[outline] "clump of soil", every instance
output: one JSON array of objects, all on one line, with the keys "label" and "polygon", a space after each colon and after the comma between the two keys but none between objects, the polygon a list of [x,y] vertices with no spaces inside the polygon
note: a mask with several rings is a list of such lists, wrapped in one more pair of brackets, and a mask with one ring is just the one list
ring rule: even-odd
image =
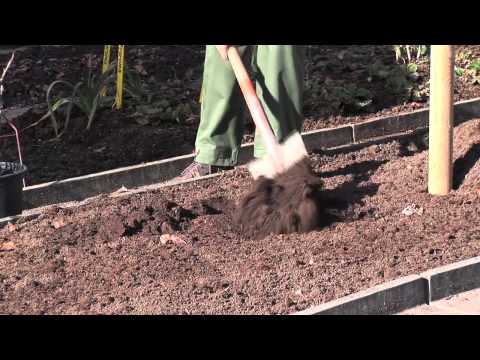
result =
[{"label": "clump of soil", "polygon": [[254,182],[252,190],[242,199],[235,214],[235,222],[245,234],[251,237],[261,238],[271,234],[285,234],[297,232],[302,233],[312,231],[318,227],[320,214],[320,191],[322,183],[319,177],[313,173],[310,164],[310,160],[306,158],[274,179],[260,178]]},{"label": "clump of soil", "polygon": [[124,207],[117,211],[105,217],[101,223],[99,233],[104,237],[114,240],[124,236],[131,236],[141,233],[152,235],[157,235],[171,233],[185,230],[189,222],[196,217],[195,213],[180,206],[174,202],[166,200],[162,197],[158,197],[148,203],[142,204],[132,209],[127,207],[131,204],[127,199],[123,201]]}]

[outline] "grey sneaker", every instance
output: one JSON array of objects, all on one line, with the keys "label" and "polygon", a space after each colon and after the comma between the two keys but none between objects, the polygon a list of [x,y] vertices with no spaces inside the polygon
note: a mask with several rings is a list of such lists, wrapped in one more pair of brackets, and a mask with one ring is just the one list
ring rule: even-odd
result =
[{"label": "grey sneaker", "polygon": [[203,164],[197,163],[199,162],[194,161],[184,170],[182,172],[175,180],[185,180],[217,173],[221,171],[225,171],[233,169],[233,167],[222,167]]}]

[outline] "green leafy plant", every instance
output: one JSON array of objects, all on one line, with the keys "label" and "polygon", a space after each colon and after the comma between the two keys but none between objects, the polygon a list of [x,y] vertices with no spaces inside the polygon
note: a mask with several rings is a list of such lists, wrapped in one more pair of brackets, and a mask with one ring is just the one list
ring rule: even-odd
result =
[{"label": "green leafy plant", "polygon": [[473,70],[478,73],[479,71],[480,73],[480,59],[474,59],[476,60],[472,61],[468,67],[469,69]]},{"label": "green leafy plant", "polygon": [[462,77],[464,75],[465,71],[465,69],[455,66],[455,75],[458,77]]},{"label": "green leafy plant", "polygon": [[418,72],[418,65],[415,63],[409,63],[407,66],[407,72],[411,74],[414,73]]},{"label": "green leafy plant", "polygon": [[480,73],[480,59],[476,59],[469,64],[468,68],[471,72],[471,74],[474,78],[478,78],[478,76]]},{"label": "green leafy plant", "polygon": [[401,74],[397,74],[388,78],[385,85],[386,89],[388,89],[390,93],[400,96],[405,94],[409,91],[411,87],[409,82],[407,78]]},{"label": "green leafy plant", "polygon": [[455,67],[455,73],[458,77],[465,76],[465,79],[470,80],[473,85],[480,84],[480,59],[474,59],[470,54],[466,54],[468,55],[457,56],[457,60],[463,64],[463,68]]},{"label": "green leafy plant", "polygon": [[424,56],[428,55],[429,51],[429,45],[393,45],[397,64],[398,63],[402,62],[405,64],[409,64],[413,62],[418,61]]},{"label": "green leafy plant", "polygon": [[153,94],[149,93],[145,88],[144,83],[138,73],[131,71],[126,67],[125,72],[125,93],[137,102],[149,104],[153,101]]},{"label": "green leafy plant", "polygon": [[360,88],[353,84],[349,84],[342,86],[335,86],[330,93],[330,97],[331,101],[338,104],[338,107],[343,107],[347,111],[356,111],[361,110],[365,108],[370,105],[373,101],[373,97],[372,93],[368,90],[364,88]]},{"label": "green leafy plant", "polygon": [[370,82],[374,80],[382,80],[386,79],[390,76],[391,72],[390,68],[379,61],[375,61],[375,62],[367,67],[368,78],[366,79]]},{"label": "green leafy plant", "polygon": [[[113,107],[115,101],[115,97],[108,94],[114,93],[116,82],[116,63],[114,60],[110,65],[106,71],[99,75],[93,74],[92,69],[89,63],[89,70],[86,81],[80,81],[76,83],[60,80],[55,81],[48,86],[46,97],[48,109],[48,113],[37,122],[38,123],[47,118],[51,119],[53,129],[57,138],[63,135],[68,129],[71,119],[73,109],[77,107],[87,118],[86,131],[90,130],[99,109]],[[138,74],[126,68],[124,88],[125,92],[125,98],[140,103],[149,104],[152,100],[152,95],[148,93],[143,84],[142,80]],[[61,86],[70,90],[69,96],[62,96],[64,92],[59,92],[60,96],[54,100],[52,93]],[[60,123],[57,116],[58,113],[62,113],[65,117],[62,130],[60,132]]]},{"label": "green leafy plant", "polygon": [[[116,64],[112,63],[105,73],[98,76],[92,73],[91,65],[89,71],[86,81],[81,81],[75,84],[62,80],[58,80],[51,83],[47,90],[46,99],[48,109],[48,113],[41,119],[50,117],[56,137],[62,136],[68,129],[73,108],[75,107],[82,111],[87,118],[86,131],[90,130],[98,109],[107,106],[112,106],[114,102],[114,96],[103,96],[103,92],[107,89],[112,88],[115,84],[115,79],[113,70]],[[60,98],[56,100],[52,100],[52,91],[62,84],[71,90],[70,96]],[[56,115],[65,106],[65,119],[62,132],[60,132],[59,122]]]}]

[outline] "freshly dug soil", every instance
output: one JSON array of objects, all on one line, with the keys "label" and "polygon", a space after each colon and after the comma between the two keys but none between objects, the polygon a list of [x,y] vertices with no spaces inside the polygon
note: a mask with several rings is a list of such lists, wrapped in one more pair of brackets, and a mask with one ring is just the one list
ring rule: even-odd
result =
[{"label": "freshly dug soil", "polygon": [[[73,116],[69,131],[60,139],[52,140],[54,134],[49,119],[21,134],[24,161],[29,169],[26,179],[27,185],[31,185],[94,173],[111,169],[193,153],[199,118],[199,103],[204,55],[204,45],[137,45],[126,47],[127,67],[139,75],[149,94],[155,98],[154,103],[136,102],[127,97],[123,111],[99,110],[90,132],[85,131],[86,119],[78,113]],[[402,82],[405,77],[395,59],[391,45],[337,46],[309,46],[306,68],[305,115],[305,131],[359,122],[369,118],[420,109],[428,107],[428,90],[429,68],[428,61],[419,64],[416,79]],[[39,105],[16,121],[18,127],[23,129],[41,118],[48,111],[44,105],[47,87],[55,80],[65,80],[75,83],[86,77],[90,55],[94,70],[100,71],[104,46],[36,46],[18,53],[6,79],[5,106]],[[5,135],[14,135],[8,126],[0,124],[0,161],[18,161],[15,137],[1,138]],[[473,83],[471,78],[465,75],[455,80],[455,101],[480,97],[480,85]],[[186,106],[190,109],[176,119],[159,114],[139,115],[139,108],[155,109],[158,101],[167,101],[166,109]],[[480,45],[458,46],[457,67],[466,68],[470,60],[480,58]],[[251,121],[246,124],[244,141],[252,141],[254,129]],[[0,54],[0,66],[8,61],[10,54]],[[417,91],[422,94],[419,98],[412,98],[410,93]],[[360,108],[354,105],[366,102],[371,104]]]},{"label": "freshly dug soil", "polygon": [[236,211],[235,221],[243,233],[249,236],[259,238],[264,237],[269,234],[286,234],[294,232],[302,233],[316,229],[321,219],[321,211],[322,207],[320,194],[321,184],[320,178],[312,172],[309,159],[305,159],[274,179],[267,179],[262,177],[254,182],[252,189],[241,201]]},{"label": "freshly dug soil", "polygon": [[[305,309],[394,279],[480,255],[480,119],[462,124],[455,130],[455,190],[447,197],[432,197],[427,192],[427,151],[421,148],[422,138],[369,146],[354,152],[333,154],[327,151],[310,156],[312,167],[323,183],[321,194],[330,200],[323,205],[331,216],[316,231],[251,238],[239,232],[233,222],[235,206],[251,189],[251,179],[246,169],[239,169],[208,181],[185,184],[152,192],[121,197],[104,196],[76,209],[52,208],[36,219],[0,229],[0,298],[0,313],[7,314],[286,314]],[[404,210],[409,207],[418,210],[413,214]]]}]

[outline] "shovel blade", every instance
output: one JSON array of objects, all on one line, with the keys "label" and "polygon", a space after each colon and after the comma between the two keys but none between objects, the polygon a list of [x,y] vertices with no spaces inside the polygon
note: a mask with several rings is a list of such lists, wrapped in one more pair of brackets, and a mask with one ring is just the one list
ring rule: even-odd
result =
[{"label": "shovel blade", "polygon": [[[288,137],[284,143],[279,145],[278,148],[279,153],[277,157],[282,161],[281,166],[283,173],[309,155],[308,154],[305,145],[301,136],[298,132],[294,133]],[[247,165],[247,167],[254,180],[255,180],[261,177],[272,179],[280,174],[278,167],[275,166],[270,153],[263,159],[258,159],[254,160]]]}]

